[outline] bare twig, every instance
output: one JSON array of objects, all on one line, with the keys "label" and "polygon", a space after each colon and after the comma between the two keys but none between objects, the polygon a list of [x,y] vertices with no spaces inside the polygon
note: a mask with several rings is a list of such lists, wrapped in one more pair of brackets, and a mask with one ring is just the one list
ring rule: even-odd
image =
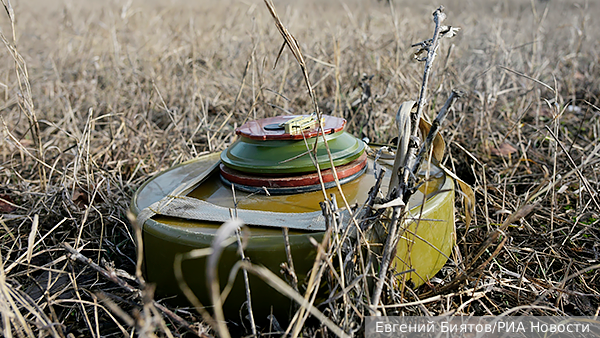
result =
[{"label": "bare twig", "polygon": [[558,139],[554,132],[547,126],[544,126],[561,148],[567,157],[571,165],[579,177],[583,184],[583,185],[588,192],[592,200],[596,206],[597,210],[600,210],[600,205],[596,199],[596,193],[592,189],[587,179],[583,175],[574,161],[562,144]]},{"label": "bare twig", "polygon": [[[280,19],[271,1],[269,0],[264,0],[264,1],[274,20],[277,28],[284,39],[284,44],[281,48],[279,53],[280,55],[286,43],[297,61],[301,69],[305,83],[309,93],[315,114],[319,123],[320,130],[323,131],[324,127],[322,122],[321,113],[309,76],[306,64],[298,42],[293,35],[291,35]],[[358,223],[353,214],[339,181],[332,154],[324,133],[322,131],[320,135],[322,139],[329,158],[330,166],[338,191],[339,191],[345,206],[350,214],[351,220],[358,228]],[[327,199],[327,195],[324,188],[324,184],[320,173],[320,169],[317,162],[316,167],[318,174],[324,197],[324,199]],[[315,144],[313,149],[317,150],[318,135],[315,139]]]},{"label": "bare twig", "polygon": [[397,233],[398,224],[402,218],[405,208],[404,201],[401,206],[394,207],[392,213],[392,218],[390,223],[388,235],[385,242],[383,255],[381,260],[380,269],[373,292],[371,303],[371,310],[373,314],[378,314],[377,309],[389,267],[394,254],[397,243],[399,237]]},{"label": "bare twig", "polygon": [[[415,137],[417,136],[419,121],[423,114],[423,110],[428,99],[427,97],[428,83],[433,63],[437,55],[437,51],[439,44],[440,32],[442,28],[442,24],[446,17],[443,6],[441,6],[433,12],[433,20],[435,24],[434,33],[432,38],[427,47],[425,47],[427,51],[427,55],[425,67],[419,98],[417,104],[417,110],[411,117],[412,127],[412,131],[411,135]],[[410,162],[410,157],[406,159]]]},{"label": "bare twig", "polygon": [[[141,224],[137,217],[130,211],[128,211],[127,216],[133,228],[135,236],[136,250],[136,277],[143,290],[145,282],[142,272],[142,268],[144,256],[144,244],[143,240],[142,231],[143,224]],[[83,223],[81,226],[83,227]]]},{"label": "bare twig", "polygon": [[[397,187],[389,186],[393,191],[387,195],[390,199],[395,200],[388,232],[383,251],[379,273],[373,291],[371,302],[371,310],[373,314],[378,314],[377,309],[389,267],[394,256],[399,238],[398,227],[404,221],[403,216],[414,187],[414,182],[409,179],[415,177],[419,167],[430,147],[439,127],[445,118],[448,110],[459,94],[453,91],[446,103],[438,115],[436,127],[430,129],[427,141],[422,146],[418,157],[415,156],[418,127],[427,98],[428,80],[435,57],[442,28],[447,28],[441,25],[445,18],[442,5],[433,14],[433,19],[435,26],[433,38],[420,44],[422,49],[428,50],[421,89],[416,111],[411,114],[410,121],[404,117],[412,110],[412,104],[399,110],[399,147],[396,154],[395,167],[396,171],[402,169],[402,174]],[[404,132],[407,128],[411,130],[409,135]],[[400,172],[392,172],[393,178]]]},{"label": "bare twig", "polygon": [[289,237],[289,230],[287,227],[283,227],[282,231],[284,240],[284,243],[287,260],[287,267],[286,271],[287,271],[290,277],[291,285],[294,290],[298,291],[298,281],[294,266],[293,259],[290,246]]},{"label": "bare twig", "polygon": [[[492,232],[482,244],[480,244],[475,253],[467,258],[467,265],[464,269],[460,269],[459,273],[452,281],[441,288],[425,294],[424,296],[430,296],[436,293],[442,293],[448,290],[451,290],[462,283],[468,278],[473,276],[487,267],[491,260],[497,256],[499,252],[504,246],[508,238],[506,231],[509,225],[525,217],[535,209],[536,205],[534,204],[523,204],[517,211],[513,213],[504,221],[502,225]],[[500,236],[504,236],[502,240],[495,249],[488,259],[483,263],[477,264],[478,259],[497,241]]]},{"label": "bare twig", "polygon": [[[252,305],[252,300],[249,280],[248,273],[246,269],[242,269],[243,276],[246,295],[246,299],[249,318],[251,327],[252,335],[256,337],[257,336],[257,332]],[[243,245],[240,234],[241,230],[238,228],[236,232],[236,236],[238,247],[238,252],[243,262],[247,260],[243,249]]]},{"label": "bare twig", "polygon": [[547,84],[543,82],[525,74],[509,68],[501,65],[499,65],[500,68],[530,80],[545,87],[554,93],[556,93],[556,90]]},{"label": "bare twig", "polygon": [[[141,296],[141,291],[138,289],[132,286],[112,272],[110,272],[76,250],[67,243],[63,243],[63,248],[70,253],[70,258],[90,267],[108,280],[109,280],[128,292],[135,294],[139,299]],[[185,320],[161,304],[153,300],[153,305],[162,312],[169,317],[179,325],[195,336],[201,338],[213,338],[203,333],[204,334],[200,334]],[[128,321],[128,325],[132,324]]]},{"label": "bare twig", "polygon": [[87,265],[99,273],[105,278],[118,285],[122,288],[131,293],[137,294],[140,297],[139,290],[117,276],[113,273],[111,273],[94,262],[89,258],[86,257],[72,247],[67,243],[63,243],[63,248],[68,251],[71,255],[70,257],[75,260]]},{"label": "bare twig", "polygon": [[432,123],[431,128],[417,155],[415,161],[412,166],[411,171],[414,175],[417,173],[421,165],[427,154],[428,154],[434,139],[438,133],[442,123],[446,118],[446,116],[451,106],[453,105],[454,101],[462,96],[462,92],[455,91],[453,90],[450,95],[446,102]]}]

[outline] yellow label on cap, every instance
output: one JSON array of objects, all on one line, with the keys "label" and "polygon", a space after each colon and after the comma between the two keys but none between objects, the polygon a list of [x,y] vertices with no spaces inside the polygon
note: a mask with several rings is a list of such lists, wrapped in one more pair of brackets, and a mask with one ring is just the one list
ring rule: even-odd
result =
[{"label": "yellow label on cap", "polygon": [[[303,131],[307,129],[314,128],[318,126],[318,121],[315,117],[311,116],[299,116],[286,121],[283,125],[286,133],[294,135],[299,134]],[[321,120],[324,122],[324,119]]]}]

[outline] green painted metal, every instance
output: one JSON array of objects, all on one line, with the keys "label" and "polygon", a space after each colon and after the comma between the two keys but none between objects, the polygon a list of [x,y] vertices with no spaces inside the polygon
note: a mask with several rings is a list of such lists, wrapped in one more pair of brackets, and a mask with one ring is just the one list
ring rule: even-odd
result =
[{"label": "green painted metal", "polygon": [[[317,171],[306,149],[312,149],[317,141],[316,159],[321,169],[330,168],[330,161],[322,137],[315,137],[305,140],[255,140],[242,136],[221,154],[221,161],[228,167],[244,172],[262,174],[274,174],[303,173]],[[343,165],[352,161],[360,156],[365,148],[365,143],[343,130],[326,136],[335,166]]]},{"label": "green painted metal", "polygon": [[[406,222],[394,262],[397,271],[415,269],[413,273],[401,274],[399,278],[404,278],[419,286],[435,275],[445,263],[454,243],[454,186],[452,180],[438,171],[438,175],[411,198],[410,204],[411,216],[422,220]],[[144,271],[147,281],[155,284],[158,296],[173,297],[171,300],[187,306],[172,268],[176,256],[193,250],[210,246],[221,224],[158,216],[148,220],[143,226],[144,254]],[[161,199],[184,181],[191,179],[190,173],[213,166],[220,158],[219,153],[206,155],[172,168],[156,176],[141,187],[134,196],[131,205],[131,211],[136,215],[144,208]],[[245,253],[254,263],[263,265],[278,275],[281,263],[286,261],[282,232],[278,229],[259,227],[247,227]],[[319,191],[294,195],[268,196],[236,192],[238,208],[293,213],[320,210],[318,202],[323,200],[323,194]],[[253,308],[257,321],[265,323],[267,314],[274,313],[280,321],[287,316],[291,302],[258,278],[250,275],[250,283],[254,299]],[[324,232],[290,231],[289,240],[298,278],[302,284],[312,266],[316,254],[310,238],[320,241]],[[221,182],[218,171],[214,171],[206,181],[188,195],[225,207],[233,207],[233,197],[230,189]],[[184,260],[182,267],[184,280],[204,305],[210,306],[205,279],[205,258]],[[369,160],[367,172],[357,179],[344,185],[343,190],[350,204],[364,202],[370,187],[374,184],[373,163]],[[245,301],[245,293],[242,279],[239,272],[224,306],[226,316],[232,320],[239,321],[240,308]],[[234,242],[224,250],[219,265],[219,275],[221,287],[225,287],[231,269],[240,258]],[[387,186],[389,171],[382,185]],[[338,190],[332,187],[327,193],[334,193]]]}]

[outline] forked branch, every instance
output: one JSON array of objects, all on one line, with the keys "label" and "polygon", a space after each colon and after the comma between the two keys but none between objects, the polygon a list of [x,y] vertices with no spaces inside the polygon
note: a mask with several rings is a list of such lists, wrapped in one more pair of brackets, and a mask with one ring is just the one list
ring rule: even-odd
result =
[{"label": "forked branch", "polygon": [[435,26],[433,38],[414,45],[421,47],[416,54],[417,58],[422,52],[427,52],[427,56],[418,61],[426,61],[421,88],[416,110],[412,111],[412,101],[409,107],[401,106],[398,113],[399,125],[399,132],[398,145],[392,178],[390,183],[388,196],[391,201],[387,205],[393,205],[392,217],[383,251],[381,264],[371,301],[371,310],[373,314],[378,314],[377,308],[379,303],[390,265],[395,254],[399,238],[399,225],[403,223],[406,209],[410,197],[414,192],[416,185],[415,177],[441,125],[454,101],[461,95],[457,92],[453,91],[435,120],[424,143],[420,147],[417,156],[419,122],[423,114],[423,110],[427,101],[427,93],[429,77],[439,44],[439,39],[446,34],[453,36],[457,28],[447,27],[442,24],[446,16],[443,11],[445,9],[441,6],[433,12],[433,19]]}]

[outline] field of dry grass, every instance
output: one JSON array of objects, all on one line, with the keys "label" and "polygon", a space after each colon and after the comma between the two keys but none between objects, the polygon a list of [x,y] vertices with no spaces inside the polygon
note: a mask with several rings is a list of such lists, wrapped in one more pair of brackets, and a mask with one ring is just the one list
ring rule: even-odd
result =
[{"label": "field of dry grass", "polygon": [[[125,212],[134,190],[155,173],[204,153],[223,150],[233,140],[235,127],[252,118],[312,110],[299,67],[287,49],[273,70],[282,39],[262,1],[111,1],[32,0],[13,1],[15,33],[5,12],[0,17],[0,27],[7,41],[0,50],[0,308],[4,336],[104,337],[135,334],[165,336],[185,334],[184,326],[205,328],[194,310],[169,308],[183,318],[179,323],[151,301],[151,291],[129,292],[88,267],[70,260],[63,242],[135,287],[136,250]],[[397,134],[394,118],[400,102],[417,98],[424,65],[414,60],[412,44],[432,37],[431,13],[442,3],[446,8],[447,24],[462,27],[456,38],[442,40],[430,83],[431,99],[426,114],[433,117],[454,88],[467,93],[453,107],[442,132],[448,146],[444,163],[474,188],[477,200],[475,219],[467,229],[463,215],[457,212],[458,239],[453,259],[469,269],[468,279],[460,280],[457,267],[449,265],[438,274],[438,283],[399,297],[414,304],[395,308],[389,314],[472,314],[597,315],[600,310],[600,195],[600,67],[600,4],[595,1],[539,0],[423,1],[418,5],[406,0],[275,1],[281,20],[300,43],[322,112],[346,118],[352,134],[385,144]],[[502,224],[510,225],[497,239],[489,236]],[[326,334],[318,326],[306,328],[306,335]],[[363,103],[359,101],[367,86],[371,93]],[[481,245],[488,245],[480,257],[473,257]]]}]

